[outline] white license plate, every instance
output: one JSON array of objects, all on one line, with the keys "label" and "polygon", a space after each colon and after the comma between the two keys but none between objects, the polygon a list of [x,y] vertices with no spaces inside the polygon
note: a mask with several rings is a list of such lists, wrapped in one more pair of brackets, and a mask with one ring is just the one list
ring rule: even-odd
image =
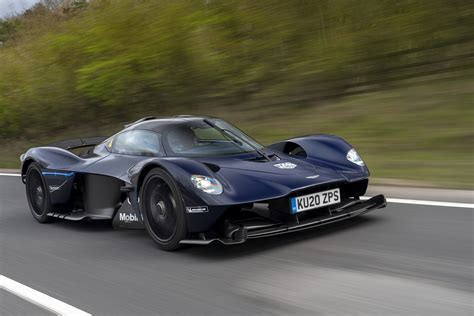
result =
[{"label": "white license plate", "polygon": [[341,200],[339,187],[335,189],[315,193],[303,196],[291,198],[291,213],[294,214],[304,211],[317,208],[339,203]]}]

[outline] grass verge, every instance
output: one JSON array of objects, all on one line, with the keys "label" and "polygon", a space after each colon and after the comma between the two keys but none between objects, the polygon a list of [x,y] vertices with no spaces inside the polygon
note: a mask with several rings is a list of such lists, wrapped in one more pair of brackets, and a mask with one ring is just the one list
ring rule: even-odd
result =
[{"label": "grass verge", "polygon": [[[412,180],[438,187],[474,189],[474,154],[473,150],[474,128],[474,81],[470,79],[458,79],[458,80],[434,82],[347,97],[331,101],[285,107],[284,105],[274,106],[262,104],[242,105],[227,107],[206,106],[196,109],[180,109],[174,112],[169,110],[161,115],[184,114],[193,114],[219,116],[232,122],[264,144],[299,135],[322,133],[336,134],[348,140],[359,152],[370,168],[373,177],[382,178]],[[57,140],[92,134],[85,123],[82,128],[56,132],[54,136],[43,136],[33,140],[19,140],[5,143],[0,149],[0,168],[18,168],[19,164],[18,156],[29,147],[49,143]],[[120,129],[121,124],[104,126],[99,132],[106,135]],[[156,115],[156,113],[143,113],[143,115]]]}]

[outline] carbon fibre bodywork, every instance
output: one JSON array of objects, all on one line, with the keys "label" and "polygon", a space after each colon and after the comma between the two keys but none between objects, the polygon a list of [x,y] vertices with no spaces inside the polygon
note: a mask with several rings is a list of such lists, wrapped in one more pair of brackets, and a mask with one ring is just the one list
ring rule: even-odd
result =
[{"label": "carbon fibre bodywork", "polygon": [[[170,174],[181,192],[186,212],[186,220],[190,238],[182,242],[198,244],[216,240],[231,244],[244,241],[248,238],[262,237],[312,227],[357,215],[385,206],[385,199],[381,195],[370,203],[358,200],[367,190],[369,171],[366,166],[353,163],[345,157],[353,147],[341,138],[329,135],[313,135],[294,138],[273,144],[264,148],[265,155],[273,159],[263,159],[255,152],[221,156],[191,157],[177,157],[165,155],[145,156],[113,153],[108,147],[108,141],[112,138],[100,138],[70,141],[52,146],[32,148],[22,155],[22,178],[25,183],[28,165],[33,162],[39,165],[51,198],[51,211],[47,215],[72,220],[95,219],[112,219],[115,227],[143,228],[143,222],[139,197],[140,187],[146,174],[153,168],[161,168]],[[290,198],[337,187],[341,193],[341,200],[339,204],[291,215]],[[151,131],[158,125],[162,128],[187,120],[202,120],[202,117],[175,117],[164,119],[147,119],[131,124],[118,134],[130,130],[144,130]],[[196,188],[190,179],[192,175],[200,175],[216,179],[223,185],[222,194],[212,195]],[[94,146],[80,155],[69,151],[88,146]],[[254,204],[265,205],[259,209],[254,208]]]}]

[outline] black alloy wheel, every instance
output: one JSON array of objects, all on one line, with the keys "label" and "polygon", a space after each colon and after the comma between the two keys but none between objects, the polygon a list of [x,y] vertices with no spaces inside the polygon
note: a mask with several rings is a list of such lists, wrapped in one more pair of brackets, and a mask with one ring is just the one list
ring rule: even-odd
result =
[{"label": "black alloy wheel", "polygon": [[144,218],[145,226],[149,234],[161,249],[168,250],[173,250],[177,249],[181,246],[179,242],[187,236],[187,229],[184,208],[181,194],[172,177],[165,171],[159,168],[154,168],[146,176],[141,187],[140,194],[140,206]]}]

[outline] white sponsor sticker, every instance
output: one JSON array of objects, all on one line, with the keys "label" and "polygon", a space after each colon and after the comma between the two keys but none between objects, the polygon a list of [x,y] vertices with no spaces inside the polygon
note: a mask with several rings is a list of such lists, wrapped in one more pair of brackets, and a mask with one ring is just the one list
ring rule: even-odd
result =
[{"label": "white sponsor sticker", "polygon": [[138,222],[139,220],[137,215],[133,213],[120,213],[119,216],[119,220],[124,222],[127,223],[134,222]]},{"label": "white sponsor sticker", "polygon": [[282,169],[293,169],[297,167],[297,165],[290,162],[286,162],[282,163],[274,164],[275,167]]},{"label": "white sponsor sticker", "polygon": [[206,206],[194,206],[190,207],[186,207],[186,212],[189,213],[204,213],[208,212],[208,207]]}]

